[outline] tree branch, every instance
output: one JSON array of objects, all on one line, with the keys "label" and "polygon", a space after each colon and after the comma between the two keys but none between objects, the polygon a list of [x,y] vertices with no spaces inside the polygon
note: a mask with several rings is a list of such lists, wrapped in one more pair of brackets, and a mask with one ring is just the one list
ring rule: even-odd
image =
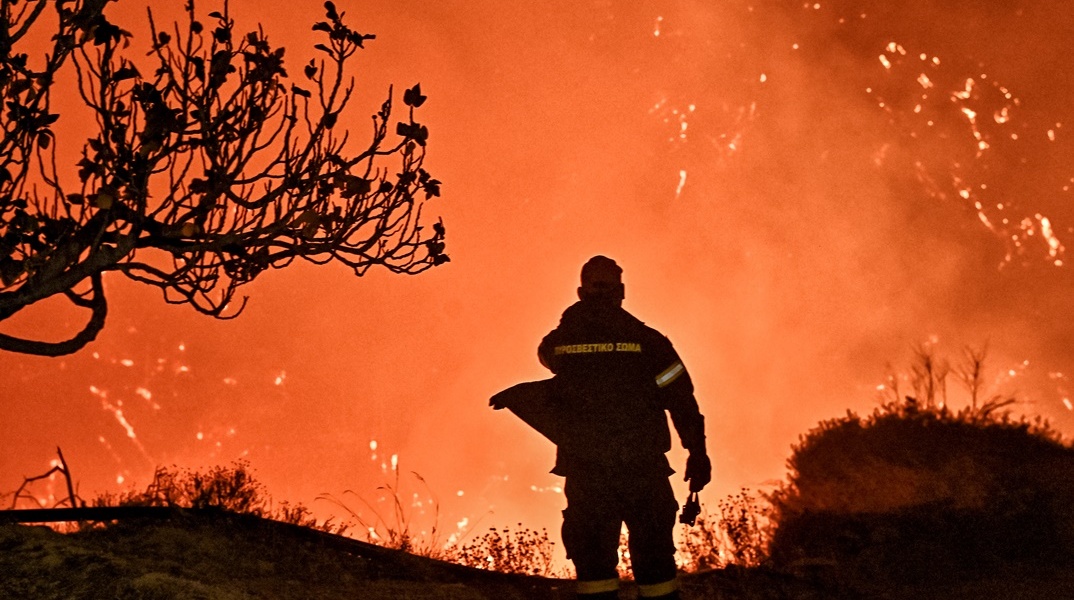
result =
[{"label": "tree branch", "polygon": [[104,292],[101,273],[94,273],[91,277],[93,296],[88,302],[91,307],[91,316],[89,321],[80,332],[68,340],[59,342],[47,342],[24,339],[0,333],[0,350],[16,352],[34,355],[55,357],[75,353],[95,339],[103,327],[107,313],[107,304]]}]

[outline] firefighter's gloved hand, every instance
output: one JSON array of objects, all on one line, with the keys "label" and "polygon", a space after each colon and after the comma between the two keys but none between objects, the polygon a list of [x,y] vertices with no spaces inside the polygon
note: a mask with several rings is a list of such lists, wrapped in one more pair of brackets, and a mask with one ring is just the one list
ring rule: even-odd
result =
[{"label": "firefighter's gloved hand", "polygon": [[689,482],[689,488],[690,492],[700,492],[707,484],[711,482],[711,463],[709,457],[704,453],[691,453],[687,459],[684,480]]}]

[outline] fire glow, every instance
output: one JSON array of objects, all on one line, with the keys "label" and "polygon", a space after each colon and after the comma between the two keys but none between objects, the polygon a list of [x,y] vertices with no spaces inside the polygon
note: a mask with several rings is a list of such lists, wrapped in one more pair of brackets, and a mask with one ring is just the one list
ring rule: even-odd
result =
[{"label": "fire glow", "polygon": [[[900,361],[913,343],[934,333],[952,348],[989,341],[998,382],[1016,381],[1027,405],[1069,429],[1074,417],[1067,376],[1071,370],[1070,273],[1064,254],[1073,229],[1070,79],[1041,65],[1065,63],[1066,5],[1048,1],[1018,17],[1016,6],[990,9],[971,21],[920,0],[898,9],[878,3],[665,3],[659,10],[627,3],[512,5],[491,1],[452,5],[376,0],[346,7],[376,38],[364,54],[356,112],[346,124],[358,136],[390,82],[399,90],[419,80],[429,96],[430,162],[445,183],[442,212],[458,250],[449,267],[414,278],[365,277],[302,265],[269,274],[251,286],[248,312],[234,322],[211,321],[122,280],[105,278],[112,300],[108,326],[93,347],[61,361],[0,355],[4,397],[0,418],[20,433],[0,463],[1,489],[13,487],[62,444],[85,494],[145,483],[155,465],[203,466],[247,456],[274,497],[307,503],[327,517],[332,508],[313,499],[350,489],[375,503],[384,480],[419,472],[437,496],[441,519],[456,539],[475,528],[519,522],[555,530],[563,503],[561,481],[548,474],[554,450],[539,437],[486,408],[488,395],[517,381],[547,377],[533,356],[537,343],[573,299],[579,265],[591,254],[608,253],[626,268],[627,308],[671,336],[693,376],[708,424],[718,480],[704,500],[713,504],[725,493],[779,479],[790,443],[820,419],[871,406],[886,363]],[[313,9],[235,2],[240,29],[262,20],[268,35],[288,43],[288,66],[302,65]],[[20,326],[58,332],[82,317],[60,312],[29,315]],[[431,515],[431,494],[406,492],[406,506]],[[137,48],[144,10],[127,11]]]}]

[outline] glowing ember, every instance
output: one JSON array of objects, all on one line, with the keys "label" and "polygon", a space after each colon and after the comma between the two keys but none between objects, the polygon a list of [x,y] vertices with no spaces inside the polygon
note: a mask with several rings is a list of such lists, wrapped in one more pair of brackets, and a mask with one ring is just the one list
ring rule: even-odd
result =
[{"label": "glowing ember", "polygon": [[[8,489],[59,443],[73,460],[87,496],[123,485],[143,487],[157,462],[202,465],[247,455],[276,498],[310,502],[324,491],[356,490],[377,507],[376,485],[410,477],[398,459],[430,478],[430,488],[399,492],[402,504],[433,513],[429,491],[441,497],[442,522],[464,528],[495,507],[492,525],[518,522],[557,529],[564,498],[548,474],[553,449],[496,417],[484,403],[491,393],[517,381],[544,376],[532,349],[573,296],[578,267],[585,256],[605,252],[625,264],[630,309],[671,335],[690,366],[708,422],[719,480],[708,501],[731,489],[779,478],[792,441],[821,417],[871,409],[877,372],[925,335],[922,323],[944,332],[950,348],[993,339],[992,372],[1002,384],[1013,377],[1029,408],[1074,427],[1070,385],[1045,373],[1071,373],[1071,277],[1064,246],[1074,232],[1074,148],[1069,138],[1071,80],[1054,67],[1068,62],[1067,5],[1044,1],[1020,18],[1002,2],[989,7],[812,0],[796,3],[674,2],[648,8],[606,1],[580,12],[577,3],[473,3],[467,11],[401,10],[389,1],[355,3],[356,17],[377,25],[355,94],[375,100],[339,120],[357,139],[386,92],[419,80],[429,91],[430,158],[445,181],[444,222],[458,234],[459,258],[436,275],[394,278],[373,269],[365,278],[305,264],[270,273],[251,286],[248,313],[226,325],[168,305],[112,272],[105,277],[110,296],[109,324],[86,352],[58,361],[0,355],[5,384],[0,422],[20,424],[20,442],[0,462]],[[288,44],[287,71],[300,76],[310,28],[294,24],[319,13],[271,2],[232,4],[240,22],[262,19],[268,34]],[[81,113],[65,98],[53,98],[54,109],[75,122],[56,134],[61,165],[78,162]],[[2,326],[54,333],[84,316],[60,306]],[[131,47],[144,54],[144,11],[131,10],[122,25],[137,33]]]},{"label": "glowing ember", "polygon": [[675,193],[675,197],[679,198],[686,183],[687,175],[687,170],[679,170],[679,181]]}]

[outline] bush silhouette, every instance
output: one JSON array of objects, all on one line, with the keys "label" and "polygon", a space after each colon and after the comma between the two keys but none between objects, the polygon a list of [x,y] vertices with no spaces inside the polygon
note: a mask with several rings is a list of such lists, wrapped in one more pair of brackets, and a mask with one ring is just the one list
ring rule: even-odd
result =
[{"label": "bush silhouette", "polygon": [[885,404],[865,419],[849,411],[845,417],[824,422],[801,438],[788,462],[790,480],[770,496],[774,529],[770,550],[773,563],[785,567],[816,560],[863,569],[871,575],[905,577],[927,576],[931,574],[982,573],[1001,564],[1066,564],[1074,557],[1074,485],[1069,476],[1074,466],[1074,452],[1045,421],[1030,421],[975,408],[955,412],[931,402],[923,406],[910,397]]}]

